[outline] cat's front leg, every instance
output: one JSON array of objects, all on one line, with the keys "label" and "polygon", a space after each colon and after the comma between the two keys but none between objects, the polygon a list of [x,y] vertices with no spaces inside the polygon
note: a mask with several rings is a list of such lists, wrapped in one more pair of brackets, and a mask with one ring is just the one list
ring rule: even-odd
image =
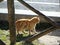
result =
[{"label": "cat's front leg", "polygon": [[37,34],[35,27],[34,27],[32,31],[34,33],[32,34]]},{"label": "cat's front leg", "polygon": [[29,30],[29,37],[31,34],[31,30]]}]

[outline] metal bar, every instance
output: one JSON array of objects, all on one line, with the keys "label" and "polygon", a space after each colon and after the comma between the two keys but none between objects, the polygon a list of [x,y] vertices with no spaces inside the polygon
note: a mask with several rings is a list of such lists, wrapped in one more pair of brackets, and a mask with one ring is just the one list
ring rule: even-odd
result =
[{"label": "metal bar", "polygon": [[56,25],[58,24],[51,19],[47,17],[43,14],[31,6],[24,1],[22,0],[18,0],[18,1],[31,10],[41,17],[45,18],[46,20],[54,26],[57,27]]},{"label": "metal bar", "polygon": [[27,40],[26,38],[26,42],[30,42],[43,36],[47,34],[48,33],[52,32],[52,31],[56,30],[56,28],[52,26],[53,27],[51,27],[40,33],[28,38]]},{"label": "metal bar", "polygon": [[8,18],[9,24],[10,36],[10,45],[15,45],[16,41],[16,35],[15,22],[15,15],[14,4],[14,0],[7,0],[8,13]]}]

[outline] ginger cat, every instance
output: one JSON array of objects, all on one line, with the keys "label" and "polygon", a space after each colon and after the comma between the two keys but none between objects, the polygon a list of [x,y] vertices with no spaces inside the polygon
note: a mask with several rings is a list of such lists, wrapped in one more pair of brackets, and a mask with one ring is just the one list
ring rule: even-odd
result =
[{"label": "ginger cat", "polygon": [[39,17],[34,17],[30,19],[20,19],[16,21],[16,28],[18,35],[20,31],[23,32],[25,31],[23,30],[28,30],[29,31],[29,35],[31,35],[31,31],[35,33],[36,33],[35,28],[36,24],[40,22],[40,21]]}]

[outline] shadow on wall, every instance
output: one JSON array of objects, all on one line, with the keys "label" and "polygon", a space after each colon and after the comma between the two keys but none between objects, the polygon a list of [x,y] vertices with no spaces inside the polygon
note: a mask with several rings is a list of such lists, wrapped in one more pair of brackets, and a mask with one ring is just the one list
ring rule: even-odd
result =
[{"label": "shadow on wall", "polygon": [[42,31],[52,26],[50,23],[44,22],[40,22],[40,23],[36,25],[36,31]]}]

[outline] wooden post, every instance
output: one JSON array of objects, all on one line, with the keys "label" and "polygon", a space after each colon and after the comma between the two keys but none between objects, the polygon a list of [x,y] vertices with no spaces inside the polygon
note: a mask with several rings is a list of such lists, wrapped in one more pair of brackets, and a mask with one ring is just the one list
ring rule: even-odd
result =
[{"label": "wooden post", "polygon": [[14,4],[14,0],[7,0],[8,13],[8,18],[9,24],[10,36],[10,45],[15,45],[16,41],[16,35],[15,22],[15,15]]}]

